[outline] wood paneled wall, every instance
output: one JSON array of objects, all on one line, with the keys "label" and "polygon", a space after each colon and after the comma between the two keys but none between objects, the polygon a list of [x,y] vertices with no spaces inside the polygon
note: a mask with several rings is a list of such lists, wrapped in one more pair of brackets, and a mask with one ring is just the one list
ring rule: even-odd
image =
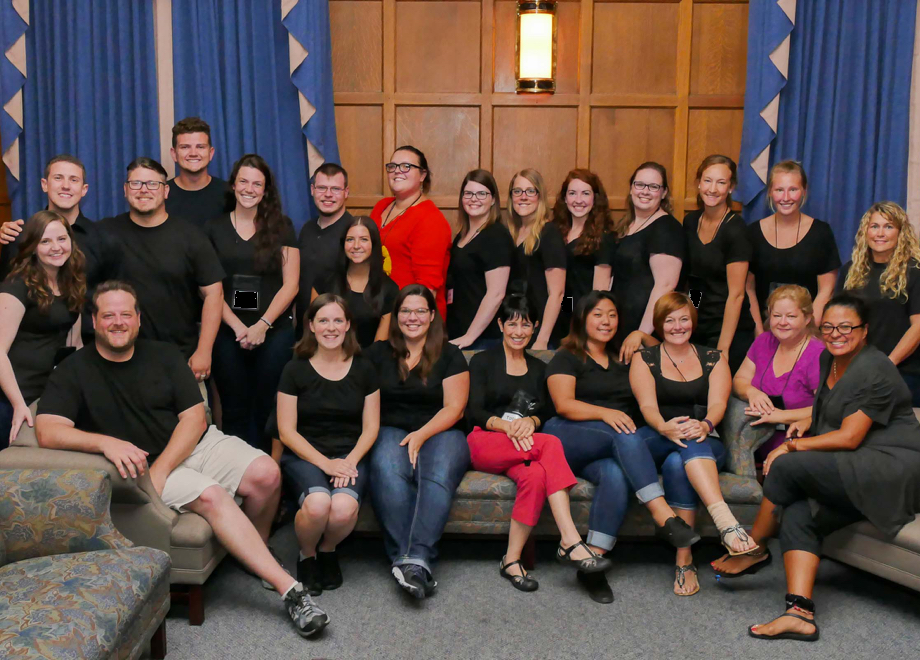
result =
[{"label": "wood paneled wall", "polygon": [[737,159],[740,147],[745,82],[748,0],[561,0],[558,4],[557,92],[553,95],[517,95],[514,91],[514,56],[516,5],[514,0],[330,0],[337,133],[342,163],[350,174],[350,209],[364,212],[387,192],[382,168],[396,146],[410,142],[425,152],[433,173],[432,197],[445,211],[457,208],[459,185],[466,172],[479,166],[494,172],[505,204],[510,175],[526,166],[540,169],[554,197],[569,169],[588,166],[601,176],[615,209],[624,209],[629,175],[644,160],[657,160],[668,168],[677,218],[695,205],[695,171],[703,156],[722,152]]}]

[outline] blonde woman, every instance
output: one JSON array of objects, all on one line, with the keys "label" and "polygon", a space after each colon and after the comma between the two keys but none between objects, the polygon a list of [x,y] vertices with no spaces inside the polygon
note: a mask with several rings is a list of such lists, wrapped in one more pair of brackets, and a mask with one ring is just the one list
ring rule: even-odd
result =
[{"label": "blonde woman", "polygon": [[881,202],[873,205],[861,219],[851,260],[844,267],[837,289],[848,291],[863,298],[869,306],[869,343],[885,353],[897,367],[911,390],[913,406],[920,406],[920,354],[916,350],[920,342],[920,245],[903,208],[892,202]]},{"label": "blonde woman", "polygon": [[559,229],[551,220],[551,216],[546,200],[546,187],[541,174],[535,169],[524,169],[512,176],[509,188],[509,212],[505,223],[516,246],[511,289],[527,294],[537,309],[538,331],[531,347],[535,350],[545,350],[556,347],[552,339],[554,329],[559,316],[565,292],[567,259],[565,241]]}]

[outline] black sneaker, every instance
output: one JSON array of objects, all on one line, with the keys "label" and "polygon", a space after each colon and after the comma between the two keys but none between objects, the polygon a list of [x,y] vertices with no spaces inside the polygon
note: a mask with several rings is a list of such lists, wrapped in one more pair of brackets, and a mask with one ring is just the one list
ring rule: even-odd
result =
[{"label": "black sneaker", "polygon": [[310,596],[317,596],[322,594],[323,587],[320,581],[320,569],[316,556],[298,560],[297,566],[297,579],[304,587],[308,592]]},{"label": "black sneaker", "polygon": [[655,525],[655,536],[666,541],[676,548],[683,548],[688,547],[699,541],[701,537],[681,518],[675,516],[668,519],[664,525],[660,527]]},{"label": "black sneaker", "polygon": [[336,551],[331,552],[317,552],[316,558],[318,563],[321,588],[327,590],[335,590],[343,584],[343,578]]},{"label": "black sneaker", "polygon": [[392,567],[392,574],[400,586],[408,593],[418,599],[423,599],[431,595],[437,586],[437,584],[423,567],[411,564]]},{"label": "black sneaker", "polygon": [[604,573],[585,573],[582,571],[577,571],[577,580],[584,585],[588,591],[590,598],[596,602],[603,604],[611,604],[614,600],[614,596],[611,588]]},{"label": "black sneaker", "polygon": [[317,607],[309,594],[304,590],[302,585],[298,584],[289,591],[284,600],[289,614],[299,634],[303,637],[309,637],[323,630],[329,624],[329,617],[324,611]]}]

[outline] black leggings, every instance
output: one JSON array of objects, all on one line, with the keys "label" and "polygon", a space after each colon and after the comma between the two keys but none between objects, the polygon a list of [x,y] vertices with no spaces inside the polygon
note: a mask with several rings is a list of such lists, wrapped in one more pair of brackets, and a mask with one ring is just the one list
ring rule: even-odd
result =
[{"label": "black leggings", "polygon": [[810,451],[783,455],[774,461],[764,484],[764,497],[776,505],[782,507],[782,517],[779,537],[783,553],[798,550],[820,556],[823,538],[836,530],[865,518],[852,502],[847,494],[837,466],[835,452]]}]

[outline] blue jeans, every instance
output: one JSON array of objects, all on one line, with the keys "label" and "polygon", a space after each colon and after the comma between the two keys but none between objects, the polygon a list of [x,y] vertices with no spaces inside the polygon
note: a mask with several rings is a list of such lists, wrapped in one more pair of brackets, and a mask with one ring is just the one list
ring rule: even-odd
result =
[{"label": "blue jeans", "polygon": [[629,491],[626,479],[615,459],[614,440],[619,434],[606,423],[599,421],[572,421],[555,416],[546,423],[542,432],[558,437],[562,444],[566,459],[575,474],[588,480],[597,487],[589,515],[589,531],[586,541],[593,546],[607,550],[614,548],[618,531],[624,519],[628,505]]},{"label": "blue jeans", "polygon": [[[642,427],[633,434],[617,434],[615,449],[618,461],[640,501],[645,503],[662,496],[672,508],[692,510],[697,507],[699,499],[687,476],[685,466],[692,460],[703,459],[716,461],[717,468],[721,469],[725,455],[724,445],[718,439],[710,437],[699,443],[692,440],[685,442],[687,448],[682,448],[650,427]],[[659,470],[662,476],[663,488],[658,479]]]},{"label": "blue jeans", "polygon": [[452,429],[436,434],[421,446],[415,469],[410,463],[407,448],[399,445],[408,433],[401,429],[383,426],[380,431],[370,456],[370,495],[375,514],[383,529],[386,552],[393,565],[416,564],[431,572],[430,564],[436,553],[436,547],[446,525],[454,494],[470,464],[469,448],[465,436],[460,430]]},{"label": "blue jeans", "polygon": [[268,331],[263,344],[252,350],[245,350],[236,342],[234,333],[227,325],[222,324],[214,344],[212,366],[212,373],[219,394],[222,412],[222,430],[225,434],[239,437],[258,449],[269,451],[265,428],[270,414],[274,407],[279,380],[284,367],[291,360],[294,340],[292,327],[277,327]]}]

